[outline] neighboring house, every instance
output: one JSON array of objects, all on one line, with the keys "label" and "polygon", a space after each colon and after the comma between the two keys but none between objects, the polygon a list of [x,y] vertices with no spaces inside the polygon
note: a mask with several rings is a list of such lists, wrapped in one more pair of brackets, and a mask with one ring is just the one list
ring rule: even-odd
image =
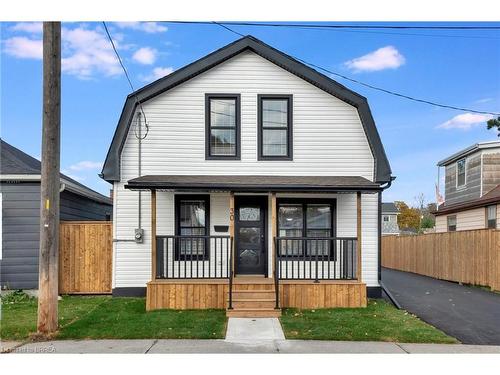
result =
[{"label": "neighboring house", "polygon": [[[0,225],[1,229],[0,244],[0,276],[2,289],[38,289],[38,266],[40,227],[40,182],[41,162],[2,140],[0,148],[1,157],[0,162],[0,198],[1,206]],[[112,213],[112,200],[90,189],[65,175],[61,174],[60,213],[60,220],[64,221],[99,220],[110,220]]]},{"label": "neighboring house", "polygon": [[[114,185],[114,223],[113,296],[147,295],[147,308],[232,308],[228,316],[270,316],[280,314],[274,307],[366,306],[366,296],[381,296],[380,283],[381,193],[391,182],[391,170],[365,98],[255,38],[247,36],[128,95],[102,171],[102,177]],[[150,130],[145,134],[144,115]]]},{"label": "neighboring house", "polygon": [[498,223],[500,219],[500,141],[489,141],[475,144],[439,162],[438,167],[445,167],[445,202],[433,213],[436,217],[436,232],[490,228],[499,228]]},{"label": "neighboring house", "polygon": [[398,218],[399,210],[393,202],[387,203],[382,203],[382,235],[396,235],[400,233],[400,230],[397,222]]}]

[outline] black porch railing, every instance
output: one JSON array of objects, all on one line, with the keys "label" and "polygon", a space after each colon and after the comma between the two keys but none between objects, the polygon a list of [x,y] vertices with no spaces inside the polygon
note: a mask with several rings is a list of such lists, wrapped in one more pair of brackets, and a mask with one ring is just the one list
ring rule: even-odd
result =
[{"label": "black porch railing", "polygon": [[349,237],[275,237],[276,261],[276,270],[277,278],[283,280],[312,280],[316,281],[325,280],[356,280],[357,274],[357,239]]},{"label": "black porch railing", "polygon": [[231,257],[232,239],[230,236],[212,236],[194,235],[184,236],[172,235],[170,236],[157,236],[156,257],[156,279],[226,279],[230,278],[232,261]]}]

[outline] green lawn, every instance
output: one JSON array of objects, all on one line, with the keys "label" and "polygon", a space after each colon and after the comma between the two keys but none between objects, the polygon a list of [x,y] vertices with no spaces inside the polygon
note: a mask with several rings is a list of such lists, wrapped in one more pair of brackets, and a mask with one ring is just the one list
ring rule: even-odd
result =
[{"label": "green lawn", "polygon": [[[99,296],[64,296],[59,303],[59,315],[60,329],[56,339],[102,339],[106,338],[125,339],[154,338],[196,338],[201,339],[224,338],[226,325],[225,310],[162,310],[145,312],[145,298],[123,298]],[[405,311],[396,309],[391,305],[381,300],[370,300],[367,309],[326,309],[308,310],[284,309],[281,321],[287,338],[296,339],[370,341],[422,342],[437,343],[453,343],[457,341]],[[37,299],[21,296],[3,298],[0,325],[0,337],[5,340],[24,340],[36,331]]]},{"label": "green lawn", "polygon": [[[66,296],[59,303],[59,317],[60,329],[57,339],[102,339],[106,338],[127,339],[152,338],[196,338],[201,339],[224,338],[226,323],[225,310],[189,310],[179,311],[171,310],[145,311],[145,298],[126,298]],[[35,299],[11,302],[2,301],[2,306],[0,326],[0,337],[5,340],[22,340],[28,338],[30,334],[36,331],[36,319],[37,303]]]},{"label": "green lawn", "polygon": [[287,339],[341,340],[352,341],[385,341],[423,343],[457,343],[458,341],[407,312],[403,310],[398,310],[388,303],[382,300],[370,300],[367,308],[349,308],[308,310],[284,309],[281,321]]}]

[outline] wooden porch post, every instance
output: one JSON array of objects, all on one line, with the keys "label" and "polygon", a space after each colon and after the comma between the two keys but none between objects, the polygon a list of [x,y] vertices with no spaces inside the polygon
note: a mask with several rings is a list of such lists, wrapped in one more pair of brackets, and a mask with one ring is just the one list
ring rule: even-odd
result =
[{"label": "wooden porch post", "polygon": [[356,277],[358,281],[361,281],[361,274],[362,276],[361,269],[361,252],[362,230],[362,211],[361,198],[362,196],[360,191],[358,191],[357,194],[357,200],[356,198],[357,206],[357,268]]},{"label": "wooden porch post", "polygon": [[156,281],[156,256],[157,252],[156,237],[156,216],[157,218],[156,209],[156,190],[152,188],[151,193],[151,238],[152,260],[152,281]]},{"label": "wooden porch post", "polygon": [[272,193],[271,194],[271,227],[272,247],[272,251],[273,273],[273,277],[274,277],[276,270],[276,262],[277,252],[275,240],[276,234],[276,227],[277,229],[276,220],[276,214],[277,209],[276,198],[276,193],[274,192]]}]

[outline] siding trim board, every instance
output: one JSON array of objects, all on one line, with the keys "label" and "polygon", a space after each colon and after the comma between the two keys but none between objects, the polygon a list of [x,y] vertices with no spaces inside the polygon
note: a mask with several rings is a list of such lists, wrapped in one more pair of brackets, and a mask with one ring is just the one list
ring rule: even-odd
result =
[{"label": "siding trim board", "polygon": [[255,38],[251,36],[246,36],[182,68],[173,73],[146,86],[129,95],[126,100],[100,176],[108,182],[120,181],[120,157],[137,104],[142,103],[198,75],[243,52],[249,50],[324,91],[351,105],[356,108],[371,151],[374,158],[374,181],[381,183],[389,182],[391,178],[391,169],[377,130],[366,98],[358,94],[326,76]]}]

